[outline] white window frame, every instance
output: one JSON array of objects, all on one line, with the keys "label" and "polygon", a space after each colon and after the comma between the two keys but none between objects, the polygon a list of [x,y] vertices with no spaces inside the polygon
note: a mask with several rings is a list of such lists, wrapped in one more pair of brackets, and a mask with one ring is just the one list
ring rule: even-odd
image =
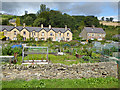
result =
[{"label": "white window frame", "polygon": [[13,40],[17,40],[17,37],[14,37]]},{"label": "white window frame", "polygon": [[26,31],[23,31],[23,35],[26,35]]},{"label": "white window frame", "polygon": [[18,32],[14,31],[14,35],[17,35],[17,33]]},{"label": "white window frame", "polygon": [[67,33],[67,36],[69,36],[69,33]]},{"label": "white window frame", "polygon": [[45,33],[43,31],[41,35],[44,36],[45,36]]},{"label": "white window frame", "polygon": [[45,40],[45,38],[41,38],[41,40]]},{"label": "white window frame", "polygon": [[53,36],[53,33],[51,31],[50,36]]},{"label": "white window frame", "polygon": [[8,34],[7,33],[7,31],[4,31],[4,35]]},{"label": "white window frame", "polygon": [[91,34],[88,34],[88,36],[91,36]]},{"label": "white window frame", "polygon": [[35,41],[38,41],[38,38],[36,36]]},{"label": "white window frame", "polygon": [[70,38],[66,38],[67,41],[70,41]]}]

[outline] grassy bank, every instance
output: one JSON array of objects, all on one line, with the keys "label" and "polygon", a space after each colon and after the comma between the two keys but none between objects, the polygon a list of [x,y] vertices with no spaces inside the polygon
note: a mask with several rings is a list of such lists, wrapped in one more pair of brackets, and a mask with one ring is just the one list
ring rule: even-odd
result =
[{"label": "grassy bank", "polygon": [[34,80],[29,81],[21,80],[5,81],[2,82],[2,87],[5,88],[118,88],[118,79],[110,77],[106,77],[108,78],[94,78],[84,79],[86,78],[78,79],[50,79]]}]

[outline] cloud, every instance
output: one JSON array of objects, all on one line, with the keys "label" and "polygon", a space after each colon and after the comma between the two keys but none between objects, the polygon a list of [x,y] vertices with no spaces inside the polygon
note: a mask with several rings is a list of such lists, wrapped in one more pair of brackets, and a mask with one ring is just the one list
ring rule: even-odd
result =
[{"label": "cloud", "polygon": [[52,9],[58,10],[64,13],[67,13],[71,15],[82,15],[80,14],[85,15],[99,15],[103,12],[103,8],[107,5],[105,4],[109,4],[109,7],[114,8],[112,9],[116,10],[116,3],[112,3],[96,2],[3,2],[2,5],[2,11],[12,14],[21,15],[23,15],[25,10],[26,10],[31,13],[35,13],[39,10],[40,6],[40,4],[46,4],[46,6]]}]

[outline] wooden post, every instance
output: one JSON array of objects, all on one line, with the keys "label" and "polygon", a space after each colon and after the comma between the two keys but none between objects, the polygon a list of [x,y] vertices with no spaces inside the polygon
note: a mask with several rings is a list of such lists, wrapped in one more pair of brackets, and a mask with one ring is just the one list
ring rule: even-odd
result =
[{"label": "wooden post", "polygon": [[9,64],[11,64],[11,57],[9,60]]}]

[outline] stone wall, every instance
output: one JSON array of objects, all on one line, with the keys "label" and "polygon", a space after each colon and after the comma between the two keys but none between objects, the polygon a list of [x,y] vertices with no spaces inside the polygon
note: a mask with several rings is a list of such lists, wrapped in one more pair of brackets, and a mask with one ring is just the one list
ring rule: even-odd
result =
[{"label": "stone wall", "polygon": [[29,80],[34,79],[67,79],[65,78],[73,79],[78,79],[85,78],[96,77],[94,78],[100,77],[104,77],[109,76],[118,78],[117,77],[117,63],[115,62],[102,62],[98,63],[81,63],[74,65],[66,66],[68,65],[59,64],[55,64],[39,65],[9,65],[10,64],[4,65],[2,66],[3,78],[3,80],[6,80],[21,79]]}]

